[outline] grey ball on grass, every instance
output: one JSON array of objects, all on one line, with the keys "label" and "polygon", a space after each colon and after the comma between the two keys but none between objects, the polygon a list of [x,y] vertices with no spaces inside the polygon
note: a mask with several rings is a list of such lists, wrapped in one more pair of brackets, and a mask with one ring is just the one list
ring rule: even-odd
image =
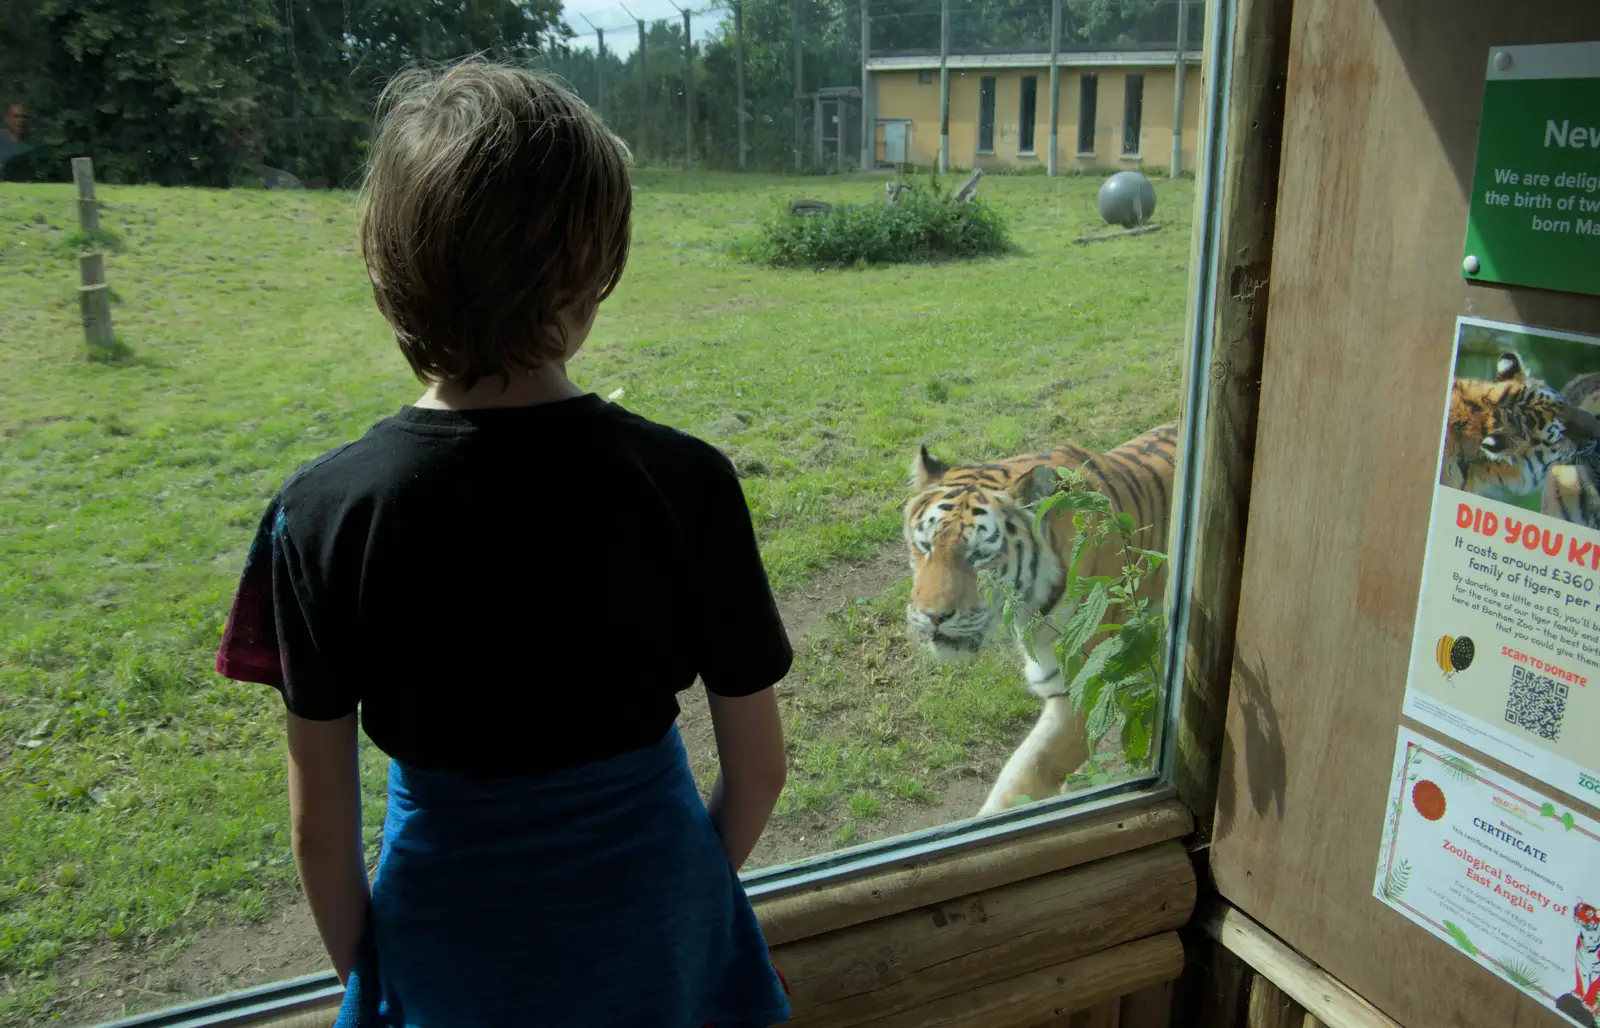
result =
[{"label": "grey ball on grass", "polygon": [[1098,203],[1099,211],[1106,223],[1132,229],[1148,222],[1156,207],[1156,195],[1152,183],[1140,172],[1130,170],[1116,173],[1107,178],[1099,190]]}]

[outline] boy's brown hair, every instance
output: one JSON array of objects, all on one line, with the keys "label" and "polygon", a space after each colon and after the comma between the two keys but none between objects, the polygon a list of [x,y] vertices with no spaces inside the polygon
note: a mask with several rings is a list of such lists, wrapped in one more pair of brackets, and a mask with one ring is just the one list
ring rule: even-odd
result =
[{"label": "boy's brown hair", "polygon": [[618,285],[627,259],[631,217],[628,150],[574,94],[540,72],[473,59],[439,69],[402,71],[388,86],[379,102],[378,126],[368,158],[360,227],[363,252],[377,305],[388,320],[403,354],[420,379],[471,385],[482,378],[525,371],[565,355],[568,342],[561,315],[583,319]]}]

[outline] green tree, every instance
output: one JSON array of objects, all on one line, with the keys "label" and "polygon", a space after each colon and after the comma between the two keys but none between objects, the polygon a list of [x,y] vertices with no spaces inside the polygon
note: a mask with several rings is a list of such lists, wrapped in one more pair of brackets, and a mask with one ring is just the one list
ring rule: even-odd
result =
[{"label": "green tree", "polygon": [[240,153],[249,151],[260,112],[259,72],[249,63],[259,55],[257,38],[274,24],[270,0],[241,0],[225,4],[209,0],[43,0],[28,11],[13,10],[9,21],[18,34],[4,40],[6,81],[31,113],[34,150],[6,165],[12,177],[61,178],[68,174],[70,156],[93,156],[101,180],[227,185]]}]

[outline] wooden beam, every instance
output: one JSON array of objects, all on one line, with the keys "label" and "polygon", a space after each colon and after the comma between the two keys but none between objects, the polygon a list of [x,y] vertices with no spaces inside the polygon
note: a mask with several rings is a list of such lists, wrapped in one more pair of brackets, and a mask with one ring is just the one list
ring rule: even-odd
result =
[{"label": "wooden beam", "polygon": [[1195,877],[1190,857],[1177,841],[1037,877],[773,949],[773,959],[791,986],[796,1028],[851,1028],[1028,971],[1061,964],[1117,945],[1175,929],[1189,920],[1195,902]]},{"label": "wooden beam", "polygon": [[[1206,182],[1201,197],[1214,190],[1217,198],[1215,308],[1208,327],[1213,341],[1209,362],[1188,372],[1208,375],[1199,410],[1187,409],[1194,394],[1186,381],[1184,419],[1200,418],[1197,452],[1184,457],[1199,462],[1189,556],[1188,623],[1177,734],[1176,787],[1197,817],[1199,841],[1210,839],[1228,697],[1254,454],[1281,149],[1292,0],[1237,0],[1233,36],[1228,43],[1231,66],[1222,127],[1226,141],[1219,167],[1203,169]],[[1191,281],[1211,264],[1198,246]],[[1215,77],[1216,54],[1206,53],[1207,81]],[[1202,220],[1196,216],[1197,243]]]},{"label": "wooden beam", "polygon": [[1236,909],[1220,906],[1209,911],[1203,921],[1206,933],[1264,977],[1328,1028],[1402,1028],[1399,1024]]},{"label": "wooden beam", "polygon": [[1005,979],[868,1023],[871,1028],[1033,1028],[1110,1001],[1121,996],[1172,980],[1183,970],[1183,949],[1176,933],[1164,933],[1061,964]]},{"label": "wooden beam", "polygon": [[1303,1028],[1306,1012],[1262,974],[1256,974],[1251,983],[1247,1017],[1247,1028]]},{"label": "wooden beam", "polygon": [[1050,825],[1033,833],[999,840],[978,848],[899,861],[854,878],[831,878],[799,890],[756,899],[754,905],[768,944],[773,947],[998,887],[1185,836],[1195,824],[1186,806],[1175,800],[1162,800],[1140,810],[1117,809]]}]

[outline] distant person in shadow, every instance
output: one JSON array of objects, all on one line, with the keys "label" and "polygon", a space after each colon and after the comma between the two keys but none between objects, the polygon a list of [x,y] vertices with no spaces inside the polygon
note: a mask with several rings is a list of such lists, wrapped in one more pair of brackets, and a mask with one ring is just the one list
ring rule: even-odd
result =
[{"label": "distant person in shadow", "polygon": [[[320,933],[345,990],[338,1026],[745,1028],[789,1020],[789,1003],[737,874],[765,827],[785,779],[784,746],[774,688],[793,660],[731,463],[711,446],[582,391],[565,374],[627,262],[632,204],[625,148],[579,100],[549,79],[523,69],[474,61],[399,77],[381,99],[361,218],[362,246],[377,304],[427,392],[353,441],[300,467],[271,499],[249,552],[216,663],[223,676],[279,688],[286,704],[294,859]],[[700,679],[708,693],[721,767],[709,804],[701,802],[676,725],[677,695]],[[368,736],[390,759],[382,853],[370,891],[362,852],[357,713]]]}]

